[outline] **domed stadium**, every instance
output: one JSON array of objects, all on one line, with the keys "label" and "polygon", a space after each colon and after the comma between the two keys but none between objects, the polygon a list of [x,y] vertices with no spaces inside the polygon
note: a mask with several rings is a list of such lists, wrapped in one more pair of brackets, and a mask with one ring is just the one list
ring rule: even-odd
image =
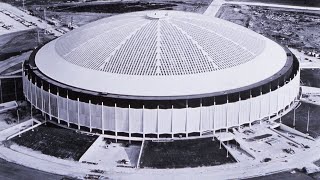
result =
[{"label": "domed stadium", "polygon": [[280,117],[282,112],[290,107],[300,97],[300,73],[298,60],[288,49],[265,37],[241,26],[220,19],[192,13],[173,11],[143,11],[113,16],[90,23],[68,33],[35,50],[24,64],[23,81],[25,98],[36,108],[48,116],[50,120],[68,127],[90,132],[104,134],[110,138],[126,140],[142,140],[147,139],[200,137],[206,135],[214,135],[217,130],[226,130],[244,125],[250,125],[256,121],[265,120],[275,117]]}]

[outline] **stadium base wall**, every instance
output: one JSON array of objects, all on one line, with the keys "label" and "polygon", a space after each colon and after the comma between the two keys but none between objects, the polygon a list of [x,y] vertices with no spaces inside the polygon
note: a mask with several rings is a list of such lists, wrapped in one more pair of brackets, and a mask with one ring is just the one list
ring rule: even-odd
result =
[{"label": "stadium base wall", "polygon": [[33,106],[49,116],[51,118],[57,119],[58,123],[63,122],[69,126],[73,124],[79,128],[85,127],[91,131],[94,129],[100,130],[102,134],[110,131],[115,139],[121,139],[119,133],[125,134],[129,138],[134,134],[139,134],[139,137],[144,138],[146,134],[154,134],[153,138],[158,138],[163,134],[171,135],[172,138],[175,134],[186,134],[182,137],[188,137],[188,134],[194,133],[200,136],[206,132],[213,132],[220,129],[226,129],[239,126],[276,115],[288,107],[297,99],[300,92],[300,70],[297,75],[289,82],[283,86],[273,91],[256,97],[245,100],[240,100],[236,102],[210,106],[193,108],[189,107],[177,109],[173,107],[170,109],[149,109],[122,108],[115,105],[111,107],[109,106],[99,105],[77,101],[61,97],[57,94],[53,94],[44,90],[29,80],[27,76],[23,76],[23,84],[24,94],[27,99]]}]

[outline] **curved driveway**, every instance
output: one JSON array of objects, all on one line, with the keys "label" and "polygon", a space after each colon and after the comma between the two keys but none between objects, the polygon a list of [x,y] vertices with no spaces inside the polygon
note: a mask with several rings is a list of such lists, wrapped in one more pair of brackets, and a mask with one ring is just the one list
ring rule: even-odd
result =
[{"label": "curved driveway", "polygon": [[41,171],[30,168],[6,161],[0,158],[0,179],[3,180],[35,180],[39,179],[54,180],[61,180],[64,176],[57,175]]}]

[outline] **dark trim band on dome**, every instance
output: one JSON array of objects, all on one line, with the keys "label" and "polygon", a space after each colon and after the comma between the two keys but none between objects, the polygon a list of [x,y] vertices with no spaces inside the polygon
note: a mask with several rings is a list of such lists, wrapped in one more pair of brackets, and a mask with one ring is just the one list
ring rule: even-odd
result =
[{"label": "dark trim band on dome", "polygon": [[208,94],[203,94],[188,96],[170,96],[160,97],[152,96],[148,97],[144,96],[134,96],[111,94],[106,94],[106,93],[90,91],[70,86],[56,81],[43,74],[37,67],[35,63],[35,55],[42,47],[38,47],[31,55],[28,61],[24,62],[24,72],[32,82],[36,82],[39,88],[43,85],[43,89],[47,91],[50,89],[51,93],[56,94],[59,90],[59,96],[63,97],[67,97],[72,100],[77,100],[78,98],[82,102],[89,102],[90,99],[93,104],[103,104],[107,106],[112,106],[116,103],[118,107],[128,107],[129,105],[133,108],[142,108],[143,106],[147,109],[156,109],[158,106],[162,109],[169,109],[173,106],[176,108],[185,108],[188,103],[188,107],[199,107],[200,105],[205,106],[211,106],[215,103],[217,105],[229,102],[229,103],[239,101],[239,99],[244,100],[264,94],[268,93],[275,90],[279,87],[283,86],[289,81],[295,77],[299,70],[299,63],[297,58],[292,54],[288,48],[283,47],[286,52],[287,58],[286,64],[280,71],[269,78],[261,81],[249,86],[239,88],[221,92],[216,92]]}]

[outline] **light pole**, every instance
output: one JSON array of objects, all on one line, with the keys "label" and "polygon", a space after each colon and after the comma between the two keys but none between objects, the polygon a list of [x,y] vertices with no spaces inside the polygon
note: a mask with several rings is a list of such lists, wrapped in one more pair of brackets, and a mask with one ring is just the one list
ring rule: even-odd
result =
[{"label": "light pole", "polygon": [[17,117],[19,128],[19,137],[21,137],[20,131],[21,131],[20,119],[19,114],[19,109],[17,109]]},{"label": "light pole", "polygon": [[227,147],[226,145],[227,155],[227,159],[229,157],[228,153],[228,149],[229,141],[227,141]]},{"label": "light pole", "polygon": [[280,116],[280,121],[279,121],[281,125],[282,123],[282,116]]},{"label": "light pole", "polygon": [[30,101],[30,114],[31,118],[33,118],[32,111],[32,103]]},{"label": "light pole", "polygon": [[16,113],[17,111],[17,115],[18,125],[20,120],[19,114],[19,110],[17,108]]}]

